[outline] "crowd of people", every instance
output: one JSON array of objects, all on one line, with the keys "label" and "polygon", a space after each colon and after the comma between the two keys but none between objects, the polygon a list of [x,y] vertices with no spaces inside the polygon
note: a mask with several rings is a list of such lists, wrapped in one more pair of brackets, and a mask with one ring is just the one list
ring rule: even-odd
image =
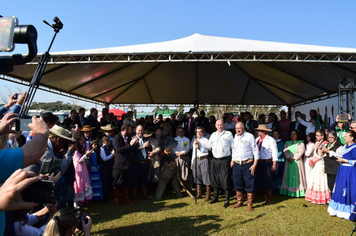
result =
[{"label": "crowd of people", "polygon": [[[175,113],[169,118],[149,116],[135,120],[133,112],[129,111],[118,119],[105,107],[99,119],[97,109],[92,108],[88,117],[85,117],[85,109],[72,110],[69,117],[60,123],[57,117],[50,112],[42,114],[40,118],[33,118],[30,132],[17,132],[12,126],[22,105],[24,94],[20,94],[18,100],[11,96],[8,104],[0,109],[1,114],[12,108],[1,120],[0,127],[3,169],[1,176],[3,185],[0,189],[0,194],[4,194],[0,201],[0,210],[10,214],[6,221],[6,230],[14,230],[15,235],[26,235],[27,230],[33,230],[40,234],[51,235],[47,231],[56,231],[58,235],[71,235],[76,229],[78,222],[74,221],[72,208],[79,209],[90,201],[107,201],[112,193],[114,197],[114,206],[119,209],[122,195],[124,204],[135,205],[138,192],[145,201],[151,198],[149,193],[154,193],[154,199],[161,199],[169,182],[178,197],[182,196],[182,188],[188,192],[196,190],[196,199],[204,198],[203,188],[206,191],[204,201],[213,204],[219,201],[219,194],[224,194],[224,208],[230,207],[231,190],[235,190],[236,203],[233,208],[242,207],[246,194],[248,211],[253,211],[253,203],[258,193],[264,195],[266,205],[273,204],[272,195],[279,194],[295,197],[303,197],[308,201],[319,204],[329,204],[328,209],[330,215],[355,221],[356,183],[356,132],[356,121],[339,122],[339,116],[329,128],[321,129],[323,121],[314,109],[310,111],[310,120],[306,121],[306,115],[295,111],[295,121],[289,120],[285,112],[281,111],[278,118],[277,114],[260,115],[256,121],[249,112],[242,113],[237,117],[231,113],[224,114],[224,118],[216,120],[215,116],[205,117],[205,113],[202,109],[197,117],[195,109],[191,109],[178,120]],[[57,182],[56,205],[39,205],[23,202],[19,194],[28,185],[41,179],[37,176]],[[45,158],[61,159],[60,171],[57,175],[39,174]],[[81,222],[84,233],[90,235],[91,219],[87,216],[88,222]],[[1,230],[5,229],[5,216],[0,213]],[[33,209],[29,212],[23,209]]]}]

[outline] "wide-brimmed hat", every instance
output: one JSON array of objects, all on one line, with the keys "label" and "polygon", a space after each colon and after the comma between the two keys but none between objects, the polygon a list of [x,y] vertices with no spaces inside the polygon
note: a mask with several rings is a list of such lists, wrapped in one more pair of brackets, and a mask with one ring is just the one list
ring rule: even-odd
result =
[{"label": "wide-brimmed hat", "polygon": [[49,132],[57,136],[70,141],[74,142],[75,140],[76,139],[72,139],[72,136],[70,132],[66,129],[60,126],[56,125],[54,125],[50,130],[49,128]]},{"label": "wide-brimmed hat", "polygon": [[101,126],[100,128],[105,131],[112,131],[116,129],[118,127],[116,127],[112,124],[108,124],[105,126]]},{"label": "wide-brimmed hat", "polygon": [[152,136],[153,133],[151,131],[147,130],[145,130],[143,136],[144,137],[146,138]]},{"label": "wide-brimmed hat", "polygon": [[81,128],[83,129],[80,129],[80,131],[85,132],[91,131],[91,130],[95,129],[95,127],[91,127],[91,125],[85,125]]},{"label": "wide-brimmed hat", "polygon": [[265,124],[259,124],[258,128],[255,128],[255,130],[260,131],[272,131],[270,128],[269,130]]}]

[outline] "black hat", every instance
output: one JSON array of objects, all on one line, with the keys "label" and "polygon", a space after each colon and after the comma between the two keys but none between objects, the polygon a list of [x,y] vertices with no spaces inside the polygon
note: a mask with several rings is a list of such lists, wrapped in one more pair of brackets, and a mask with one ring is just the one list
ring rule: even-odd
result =
[{"label": "black hat", "polygon": [[164,127],[160,127],[158,126],[154,128],[154,132],[155,132],[159,129],[161,129],[162,132],[163,128]]}]

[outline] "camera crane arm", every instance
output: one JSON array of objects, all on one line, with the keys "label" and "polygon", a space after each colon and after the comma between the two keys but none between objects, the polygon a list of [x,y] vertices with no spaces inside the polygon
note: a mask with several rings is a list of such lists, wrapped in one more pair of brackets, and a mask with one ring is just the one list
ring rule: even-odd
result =
[{"label": "camera crane arm", "polygon": [[49,52],[51,48],[56,36],[63,27],[63,24],[58,17],[54,17],[53,21],[55,22],[54,24],[50,25],[47,21],[43,20],[44,23],[48,25],[52,28],[54,29],[55,33],[50,44],[48,49],[40,58],[38,62],[38,65],[30,83],[28,92],[27,92],[22,109],[19,115],[19,119],[23,119],[28,112],[29,108],[32,103],[33,99],[38,88],[44,71],[49,60],[50,56]]}]

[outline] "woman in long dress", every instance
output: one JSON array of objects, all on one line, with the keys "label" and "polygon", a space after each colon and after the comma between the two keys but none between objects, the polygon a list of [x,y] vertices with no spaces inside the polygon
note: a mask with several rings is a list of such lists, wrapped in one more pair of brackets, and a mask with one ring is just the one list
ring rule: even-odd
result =
[{"label": "woman in long dress", "polygon": [[324,171],[327,176],[328,185],[330,192],[332,192],[334,187],[336,177],[338,169],[340,164],[337,160],[337,156],[341,156],[342,148],[343,150],[343,145],[338,138],[336,131],[332,130],[330,130],[327,136],[328,136],[328,140],[329,142],[328,147],[324,148],[323,147],[323,152],[327,154],[324,157],[325,169]]},{"label": "woman in long dress", "polygon": [[297,130],[293,130],[291,133],[291,141],[285,141],[284,154],[285,158],[286,158],[282,184],[280,188],[280,194],[287,195],[293,197],[304,197],[306,188],[305,172],[302,157],[305,151],[305,146],[302,140],[297,140]]},{"label": "woman in long dress", "polygon": [[274,192],[279,193],[281,184],[282,184],[283,175],[284,171],[285,161],[283,150],[284,150],[284,143],[280,138],[280,133],[278,130],[274,130],[272,133],[272,135],[276,142],[278,151],[278,160],[276,166],[276,170],[273,175],[274,181]]},{"label": "woman in long dress", "polygon": [[340,162],[337,174],[333,191],[332,198],[329,204],[328,211],[331,216],[338,216],[339,218],[343,218],[351,220],[355,220],[355,213],[356,191],[356,143],[355,145],[356,137],[356,133],[353,131],[347,131],[344,137],[345,145],[342,151],[342,157],[337,157],[338,162]]},{"label": "woman in long dress", "polygon": [[77,205],[80,203],[84,203],[89,200],[92,199],[92,189],[90,184],[90,180],[88,168],[86,164],[86,160],[91,156],[92,151],[90,149],[86,152],[84,152],[83,145],[85,141],[83,136],[79,135],[76,142],[77,142],[77,146],[78,148],[75,152],[73,156],[73,162],[75,170],[75,180],[74,184],[75,196],[74,201]]},{"label": "woman in long dress", "polygon": [[311,158],[313,157],[315,144],[316,140],[315,133],[309,133],[307,136],[307,141],[306,150],[304,155],[304,159],[303,159],[305,171],[306,176],[306,180],[307,186],[308,186],[310,179],[309,175],[310,177],[311,168],[309,164]]},{"label": "woman in long dress", "polygon": [[324,130],[317,130],[316,133],[316,140],[313,157],[310,160],[309,164],[312,168],[310,172],[305,199],[313,203],[322,204],[327,204],[330,200],[330,194],[327,182],[327,177],[324,171],[324,156],[325,154],[322,149],[328,146],[328,141],[327,143]]}]

